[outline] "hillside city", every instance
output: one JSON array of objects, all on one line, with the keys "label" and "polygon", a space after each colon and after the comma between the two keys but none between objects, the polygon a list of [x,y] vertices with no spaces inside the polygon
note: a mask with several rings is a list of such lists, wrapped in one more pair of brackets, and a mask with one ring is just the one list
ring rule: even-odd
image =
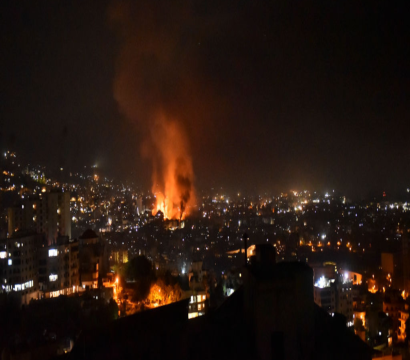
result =
[{"label": "hillside city", "polygon": [[214,188],[196,193],[196,206],[190,210],[190,215],[180,220],[165,218],[162,212],[153,213],[156,194],[143,190],[133,183],[116,181],[103,176],[97,165],[85,167],[83,173],[71,173],[62,168],[54,172],[43,166],[23,163],[16,152],[6,151],[0,158],[0,301],[3,324],[0,334],[2,351],[13,353],[39,350],[46,358],[70,352],[83,330],[187,299],[189,319],[195,319],[213,311],[244,286],[244,268],[261,249],[272,249],[275,263],[305,263],[313,270],[312,282],[314,302],[331,316],[344,323],[347,329],[380,354],[398,352],[405,358],[409,357],[407,332],[409,327],[410,283],[410,189],[403,189],[402,197],[394,199],[384,192],[368,200],[353,201],[334,190],[327,191],[289,190],[279,194],[244,195]]}]

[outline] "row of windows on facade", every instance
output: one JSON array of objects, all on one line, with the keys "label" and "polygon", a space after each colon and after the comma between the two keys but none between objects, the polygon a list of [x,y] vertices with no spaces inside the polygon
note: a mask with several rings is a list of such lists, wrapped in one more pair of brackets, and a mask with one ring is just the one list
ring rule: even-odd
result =
[{"label": "row of windows on facade", "polygon": [[189,305],[189,310],[191,311],[195,311],[199,310],[197,311],[204,310],[206,305],[198,303],[200,304],[197,304]]},{"label": "row of windows on facade", "polygon": [[190,301],[190,303],[202,302],[206,300],[206,295],[197,295],[195,296],[191,296]]},{"label": "row of windows on facade", "polygon": [[4,285],[2,286],[3,288],[6,292],[17,291],[26,290],[24,289],[32,288],[34,285],[33,279],[28,281],[22,284],[8,285]]}]

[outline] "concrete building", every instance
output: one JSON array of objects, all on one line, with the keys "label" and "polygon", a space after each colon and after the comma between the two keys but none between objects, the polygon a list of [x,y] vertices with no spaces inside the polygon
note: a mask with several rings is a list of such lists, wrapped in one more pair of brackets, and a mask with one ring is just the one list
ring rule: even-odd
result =
[{"label": "concrete building", "polygon": [[333,316],[336,311],[336,290],[334,286],[331,286],[330,281],[322,277],[320,281],[315,284],[314,289],[314,302],[319,306],[326,311]]},{"label": "concrete building", "polygon": [[345,316],[346,320],[348,326],[353,326],[353,287],[352,282],[345,278],[344,282],[339,280],[336,284],[336,312]]},{"label": "concrete building", "polygon": [[43,234],[29,234],[19,231],[11,237],[4,240],[0,241],[0,275],[2,291],[6,293],[12,298],[16,298],[18,303],[27,304],[33,299],[53,297],[61,295],[67,295],[79,291],[78,258],[78,242],[69,241],[67,237],[62,237],[57,240],[57,244],[51,246],[47,246],[47,241]]},{"label": "concrete building", "polygon": [[44,241],[43,235],[19,232],[8,238],[0,241],[0,272],[1,292],[7,293],[11,298],[15,298],[18,303],[27,304],[33,299],[39,299],[38,264],[39,250]]},{"label": "concrete building", "polygon": [[184,299],[189,298],[188,313],[188,317],[189,319],[204,315],[205,315],[208,306],[207,303],[207,294],[205,290],[200,291],[190,290],[188,291],[182,292],[182,294],[181,298]]},{"label": "concrete building", "polygon": [[188,277],[189,277],[189,287],[193,290],[197,290],[201,291],[206,289],[204,283],[206,280],[207,275],[207,271],[203,268],[203,262],[201,261],[194,261],[191,266]]},{"label": "concrete building", "polygon": [[69,192],[62,192],[52,191],[52,192],[40,194],[37,198],[27,200],[8,209],[8,236],[12,236],[16,232],[23,230],[28,231],[34,231],[45,235],[48,245],[55,244],[58,237],[67,235],[70,240],[71,238],[70,196]]},{"label": "concrete building", "polygon": [[112,259],[116,264],[121,263],[127,263],[128,261],[128,250],[118,250],[112,252]]},{"label": "concrete building", "polygon": [[23,230],[27,231],[34,230],[33,215],[33,206],[27,202],[25,204],[21,204],[8,208],[7,214],[8,228],[8,236],[11,237],[16,232]]},{"label": "concrete building", "polygon": [[189,299],[188,312],[188,317],[189,319],[204,315],[208,308],[208,298],[206,280],[207,275],[207,271],[203,269],[203,261],[194,261],[191,266],[188,276],[188,287],[181,286],[182,291],[181,295],[181,299]]},{"label": "concrete building", "polygon": [[349,326],[353,326],[353,293],[352,282],[342,275],[335,280],[333,279],[328,279],[323,276],[314,284],[314,300],[316,304],[333,316],[336,313],[341,314],[346,317],[346,324]]},{"label": "concrete building", "polygon": [[337,317],[331,317],[314,303],[313,298],[312,269],[305,264],[297,262],[276,264],[266,260],[274,258],[275,250],[264,248],[274,256],[257,256],[241,271],[244,281],[243,286],[226,299],[224,303],[207,316],[202,316],[188,320],[188,299],[123,318],[95,331],[82,333],[78,341],[71,354],[71,359],[97,358],[102,359],[111,359],[114,353],[116,358],[155,359],[173,358],[182,359],[319,359],[372,359],[372,349],[346,328],[345,323],[338,321]]},{"label": "concrete building", "polygon": [[389,317],[393,320],[393,331],[397,333],[400,323],[400,311],[405,310],[404,301],[399,290],[389,290],[385,295],[383,302],[383,312]]},{"label": "concrete building", "polygon": [[40,249],[40,256],[38,268],[39,274],[40,298],[58,297],[60,295],[69,295],[81,291],[79,287],[79,250],[78,241],[71,241],[66,237],[59,237],[55,245],[44,247]]},{"label": "concrete building", "polygon": [[80,257],[79,261],[80,269],[80,280],[81,286],[85,289],[92,289],[98,288],[100,279],[105,275],[107,266],[104,261],[107,259],[106,253],[106,248],[94,231],[88,229],[80,236],[79,241]]}]

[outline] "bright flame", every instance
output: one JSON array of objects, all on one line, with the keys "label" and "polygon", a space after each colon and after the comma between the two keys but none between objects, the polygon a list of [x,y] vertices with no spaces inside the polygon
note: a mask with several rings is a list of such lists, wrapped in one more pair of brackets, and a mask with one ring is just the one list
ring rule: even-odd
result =
[{"label": "bright flame", "polygon": [[144,150],[146,155],[152,158],[154,166],[153,178],[154,184],[152,190],[156,197],[156,203],[153,210],[153,216],[161,211],[166,219],[177,219],[182,220],[189,214],[194,200],[193,177],[193,168],[185,133],[177,121],[170,120],[161,114],[156,119],[154,125],[151,130],[151,142],[145,146]]},{"label": "bright flame", "polygon": [[194,119],[188,116],[186,103],[188,99],[196,100],[188,87],[193,80],[185,71],[185,57],[174,57],[180,53],[180,39],[185,33],[185,27],[177,24],[182,21],[177,20],[182,13],[173,9],[174,5],[167,7],[177,16],[170,27],[163,22],[162,16],[173,17],[167,11],[160,13],[148,4],[134,5],[130,2],[119,2],[110,9],[110,18],[118,27],[121,44],[114,82],[114,96],[119,105],[119,109],[130,121],[136,125],[144,140],[142,147],[142,155],[152,161],[153,169],[153,181],[152,192],[158,196],[153,211],[154,216],[161,209],[165,218],[182,220],[190,213],[194,198],[193,183],[194,179],[188,139],[183,124],[194,124]]}]

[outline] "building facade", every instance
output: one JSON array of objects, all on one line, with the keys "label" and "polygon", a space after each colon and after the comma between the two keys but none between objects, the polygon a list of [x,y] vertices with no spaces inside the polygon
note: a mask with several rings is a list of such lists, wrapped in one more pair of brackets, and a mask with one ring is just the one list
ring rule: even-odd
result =
[{"label": "building facade", "polygon": [[37,198],[27,200],[8,209],[8,236],[11,237],[15,233],[22,230],[29,231],[34,231],[41,234],[45,234],[48,245],[55,244],[58,237],[63,236],[67,236],[71,240],[71,227],[70,204],[70,192],[53,191],[48,193],[42,193]]},{"label": "building facade", "polygon": [[78,241],[71,241],[66,237],[61,237],[57,239],[57,244],[41,248],[40,252],[39,267],[39,277],[40,297],[43,298],[56,297],[60,295],[68,295],[80,291],[79,285],[79,250]]},{"label": "building facade", "polygon": [[20,233],[20,234],[0,241],[0,270],[1,292],[7,293],[11,297],[16,299],[22,304],[27,304],[33,299],[39,299],[38,265],[39,250],[44,242],[44,236],[37,234],[27,234]]}]

